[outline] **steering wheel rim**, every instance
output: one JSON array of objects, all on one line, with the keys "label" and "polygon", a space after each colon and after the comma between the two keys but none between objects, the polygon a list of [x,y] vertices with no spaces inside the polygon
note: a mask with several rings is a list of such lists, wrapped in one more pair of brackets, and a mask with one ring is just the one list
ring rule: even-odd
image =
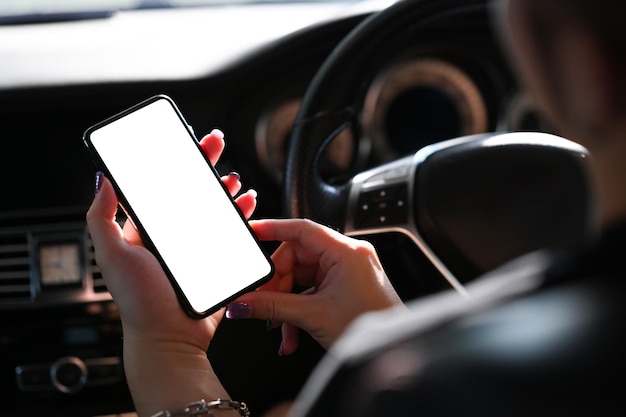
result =
[{"label": "steering wheel rim", "polygon": [[429,0],[415,1],[405,0],[394,4],[387,8],[366,18],[339,43],[317,72],[305,94],[293,127],[286,161],[283,193],[285,217],[304,217],[312,219],[340,231],[345,231],[346,209],[349,196],[349,183],[329,184],[319,172],[319,165],[325,145],[345,129],[352,129],[357,138],[359,129],[357,116],[360,105],[359,98],[364,95],[367,77],[353,77],[367,67],[373,56],[383,60],[392,49],[388,46],[400,44],[407,38],[436,23],[440,17],[449,17],[455,13],[486,13],[486,4],[485,0]]}]

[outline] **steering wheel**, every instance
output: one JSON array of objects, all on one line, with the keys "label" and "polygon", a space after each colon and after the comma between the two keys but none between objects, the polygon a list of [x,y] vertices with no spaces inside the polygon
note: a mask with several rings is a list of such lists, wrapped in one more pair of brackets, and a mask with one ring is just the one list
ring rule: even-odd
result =
[{"label": "steering wheel", "polygon": [[345,129],[350,129],[356,138],[360,136],[358,119],[366,89],[373,77],[372,64],[390,59],[407,45],[434,30],[441,36],[457,21],[489,24],[488,2],[481,0],[408,0],[399,2],[366,18],[340,43],[323,64],[306,91],[292,130],[286,164],[284,188],[284,214],[288,217],[307,217],[350,235],[373,235],[398,232],[409,238],[426,256],[448,283],[462,293],[464,283],[514,257],[535,249],[577,242],[590,232],[589,202],[591,193],[588,181],[587,151],[579,145],[552,134],[536,132],[496,132],[453,138],[424,147],[413,154],[357,174],[347,181],[337,184],[327,182],[320,173],[320,163],[326,145]]}]

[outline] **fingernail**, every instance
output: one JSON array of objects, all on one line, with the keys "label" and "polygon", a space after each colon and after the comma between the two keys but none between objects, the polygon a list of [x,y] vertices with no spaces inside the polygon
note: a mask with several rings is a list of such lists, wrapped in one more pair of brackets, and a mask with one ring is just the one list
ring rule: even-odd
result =
[{"label": "fingernail", "polygon": [[270,320],[266,320],[265,327],[266,331],[271,331],[273,330],[272,321]]},{"label": "fingernail", "polygon": [[253,189],[250,189],[246,192],[250,195],[255,198],[259,197],[258,196],[258,195],[257,191]]},{"label": "fingernail", "polygon": [[231,319],[235,319],[248,318],[251,313],[251,307],[249,304],[240,302],[233,302],[227,306],[225,314],[227,318]]},{"label": "fingernail", "polygon": [[281,343],[278,350],[278,355],[280,356],[284,356],[284,351],[283,344],[281,341]]},{"label": "fingernail", "polygon": [[103,177],[103,173],[101,171],[97,171],[95,175],[95,194],[98,194],[102,186]]},{"label": "fingernail", "polygon": [[224,134],[221,130],[217,129],[213,129],[211,132],[211,134],[219,137],[222,139],[224,138]]},{"label": "fingernail", "polygon": [[239,179],[241,178],[239,173],[235,171],[233,171],[228,174],[230,176],[237,177],[235,178]]}]

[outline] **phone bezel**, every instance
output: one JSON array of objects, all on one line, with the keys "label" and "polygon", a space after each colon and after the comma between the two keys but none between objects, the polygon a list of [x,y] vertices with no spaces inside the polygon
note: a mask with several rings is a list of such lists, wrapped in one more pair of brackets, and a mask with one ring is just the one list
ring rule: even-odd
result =
[{"label": "phone bezel", "polygon": [[[187,314],[194,319],[199,319],[209,316],[239,296],[260,286],[271,279],[275,271],[275,267],[270,257],[264,249],[225,185],[222,181],[219,174],[202,149],[192,129],[187,122],[173,99],[164,94],[157,94],[130,107],[87,128],[83,135],[83,142],[97,167],[104,173],[111,182],[118,198],[120,207],[124,210],[128,218],[138,231],[146,248],[156,257],[173,287],[179,302]],[[200,152],[224,192],[230,200],[234,208],[267,261],[270,269],[268,274],[209,308],[203,311],[198,311],[193,307],[165,261],[136,214],[118,183],[92,142],[91,135],[97,130],[159,100],[166,100],[176,114]]]}]

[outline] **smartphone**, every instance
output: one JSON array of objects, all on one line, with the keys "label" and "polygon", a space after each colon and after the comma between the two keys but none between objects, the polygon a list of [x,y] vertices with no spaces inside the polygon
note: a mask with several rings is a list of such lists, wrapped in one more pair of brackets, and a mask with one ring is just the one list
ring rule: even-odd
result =
[{"label": "smartphone", "polygon": [[271,278],[274,271],[274,265],[263,249],[246,220],[201,148],[192,130],[171,98],[165,95],[156,95],[87,129],[83,136],[83,141],[97,165],[113,183],[121,206],[140,233],[145,245],[158,259],[170,281],[184,310],[193,318],[202,318],[211,314],[238,296],[259,286]]}]

